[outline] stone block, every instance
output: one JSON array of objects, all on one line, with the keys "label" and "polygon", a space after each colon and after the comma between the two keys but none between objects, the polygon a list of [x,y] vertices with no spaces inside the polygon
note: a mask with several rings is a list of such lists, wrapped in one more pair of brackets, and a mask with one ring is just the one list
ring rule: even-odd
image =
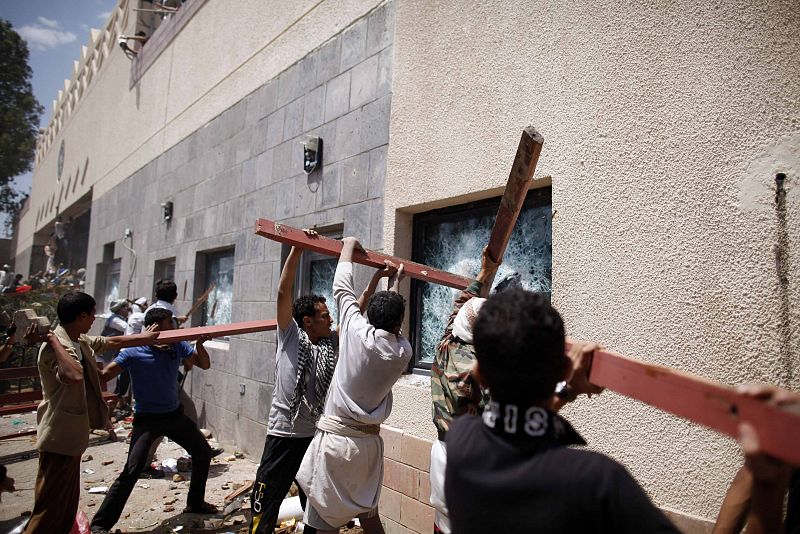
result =
[{"label": "stone block", "polygon": [[[252,379],[252,353],[248,352],[250,365],[248,375],[242,375],[241,381],[245,386],[245,394],[241,396],[242,404],[242,410],[240,414],[253,421],[258,421],[259,383]],[[252,342],[247,342],[252,345]]]},{"label": "stone block", "polygon": [[317,191],[319,187],[319,183],[314,182],[311,176],[306,176],[304,173],[295,177],[295,201],[294,216],[307,215],[315,210]]},{"label": "stone block", "polygon": [[279,85],[278,96],[276,105],[281,108],[294,100],[300,95],[297,64],[294,64],[279,75],[278,80]]},{"label": "stone block", "polygon": [[401,454],[403,430],[385,425],[381,425],[380,434],[384,443],[384,457],[390,459],[397,461],[401,461]]},{"label": "stone block", "polygon": [[361,151],[367,151],[389,142],[389,129],[391,105],[391,95],[388,95],[366,105],[362,109],[362,127],[360,128],[361,146]]},{"label": "stone block", "polygon": [[255,265],[254,277],[254,281],[252,300],[262,302],[274,299],[272,288],[272,265],[269,263],[260,263]]},{"label": "stone block", "polygon": [[365,59],[367,30],[367,19],[361,19],[343,33],[342,37],[340,65],[340,71],[345,71]]},{"label": "stone block", "polygon": [[294,216],[294,208],[295,180],[291,178],[282,181],[277,184],[276,199],[276,218],[280,220]]},{"label": "stone block", "polygon": [[309,93],[304,96],[305,102],[304,106],[303,131],[307,131],[318,126],[324,122],[326,85],[321,85]]},{"label": "stone block", "polygon": [[251,158],[241,163],[241,183],[242,187],[241,194],[247,194],[252,192],[256,189],[257,179],[256,168],[257,162],[257,158]]},{"label": "stone block", "polygon": [[413,468],[400,462],[384,458],[384,477],[383,484],[387,487],[412,498],[416,498],[418,493],[419,481],[419,470]]},{"label": "stone block", "polygon": [[344,222],[343,235],[356,237],[362,243],[370,243],[371,206],[370,202],[362,202],[355,204],[351,204],[345,207],[345,218]]},{"label": "stone block", "polygon": [[276,109],[277,96],[278,88],[278,84],[276,80],[272,80],[259,88],[250,95],[247,102],[247,120],[253,123],[257,122],[266,117]]},{"label": "stone block", "polygon": [[434,509],[430,506],[410,497],[403,495],[401,498],[401,523],[412,530],[421,533],[431,531],[434,520]]},{"label": "stone block", "polygon": [[280,144],[283,140],[283,132],[285,112],[285,108],[280,108],[270,115],[267,119],[266,144],[264,148],[270,148]]},{"label": "stone block", "polygon": [[400,521],[401,501],[401,493],[386,487],[382,487],[379,502],[379,508],[381,515],[394,521]]},{"label": "stone block", "polygon": [[265,151],[256,158],[254,158],[255,163],[255,167],[254,171],[255,175],[255,189],[260,189],[272,183],[273,161],[273,149]]},{"label": "stone block", "polygon": [[298,173],[292,172],[291,149],[293,144],[290,140],[279,145],[272,150],[272,181],[277,182],[295,175]]},{"label": "stone block", "polygon": [[[365,144],[362,140],[362,109],[365,110],[378,103],[379,101],[372,103],[365,107],[353,111],[336,120],[336,137],[334,151],[334,156],[335,160],[341,160],[355,155],[362,151],[361,146]],[[367,126],[367,129],[371,130],[374,126]],[[386,136],[388,142],[388,130]],[[375,115],[374,111],[371,115]]]},{"label": "stone block", "polygon": [[265,425],[251,420],[247,418],[240,418],[238,421],[238,431],[236,444],[241,451],[253,458],[260,458],[265,444],[267,430]]},{"label": "stone block", "polygon": [[381,516],[381,521],[384,528],[385,534],[418,534],[397,522],[386,517]]},{"label": "stone block", "polygon": [[430,466],[430,453],[432,444],[430,441],[405,433],[402,438],[401,457],[402,462],[422,471],[429,472]]},{"label": "stone block", "polygon": [[339,72],[341,45],[341,37],[337,35],[321,47],[318,53],[318,57],[316,77],[316,85],[323,84],[338,74]]},{"label": "stone block", "polygon": [[389,46],[379,53],[379,57],[377,91],[377,96],[383,96],[392,92],[393,66],[393,46]]},{"label": "stone block", "polygon": [[387,3],[374,10],[369,16],[367,22],[366,53],[369,56],[383,49],[387,46],[392,43],[395,25],[395,9],[394,4]]},{"label": "stone block", "polygon": [[379,80],[379,55],[373,55],[352,68],[351,73],[350,110],[361,106],[375,99]]},{"label": "stone block", "polygon": [[374,250],[381,250],[383,247],[383,224],[384,222],[383,199],[379,198],[372,201],[371,214],[371,228],[370,243],[369,247]]},{"label": "stone block", "polygon": [[[234,345],[234,339],[231,339],[231,349],[229,355],[234,361],[236,371],[234,373],[240,377],[252,377],[253,369],[253,355],[248,346],[251,342],[243,340],[239,340],[239,342]],[[255,413],[253,413],[253,417],[255,417]]]},{"label": "stone block", "polygon": [[369,154],[363,153],[347,159],[342,162],[341,191],[341,204],[347,204],[363,201],[367,198],[369,170]]},{"label": "stone block", "polygon": [[374,149],[369,152],[369,167],[368,198],[382,198],[384,192],[387,163],[388,146],[384,145]]},{"label": "stone block", "polygon": [[260,218],[275,219],[276,209],[275,188],[271,186],[260,189],[247,196],[245,202],[245,219],[255,225],[255,221]]},{"label": "stone block", "polygon": [[291,139],[303,132],[303,110],[304,98],[298,98],[286,106],[285,111],[283,135],[283,140]]},{"label": "stone block", "polygon": [[419,476],[419,489],[417,497],[416,496],[417,500],[423,503],[430,503],[431,488],[431,484],[430,477],[427,473],[421,472]]},{"label": "stone block", "polygon": [[317,196],[317,210],[339,205],[341,182],[341,163],[338,162],[322,166],[321,192]]},{"label": "stone block", "polygon": [[318,57],[319,57],[317,52],[312,52],[299,62],[297,66],[298,88],[300,94],[305,94],[316,86],[316,76]]},{"label": "stone block", "polygon": [[325,110],[325,122],[329,122],[346,113],[350,108],[350,93],[351,73],[348,71],[329,81],[326,85]]},{"label": "stone block", "polygon": [[251,155],[253,157],[257,156],[263,152],[267,146],[267,140],[268,118],[263,118],[252,126]]},{"label": "stone block", "polygon": [[252,128],[244,128],[232,138],[231,147],[232,165],[237,165],[250,158],[252,151],[252,140],[254,132]]}]

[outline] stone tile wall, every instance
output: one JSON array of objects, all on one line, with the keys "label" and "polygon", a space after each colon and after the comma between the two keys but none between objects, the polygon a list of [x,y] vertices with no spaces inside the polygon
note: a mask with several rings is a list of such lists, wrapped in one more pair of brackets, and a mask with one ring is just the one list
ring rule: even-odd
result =
[{"label": "stone tile wall", "polygon": [[[86,288],[91,292],[102,292],[97,270],[105,244],[115,242],[115,257],[122,258],[120,293],[125,297],[131,272],[130,296],[151,296],[155,261],[176,257],[175,279],[179,289],[178,310],[186,310],[205,287],[195,287],[195,263],[198,253],[235,247],[233,322],[273,318],[281,263],[282,246],[253,234],[255,219],[267,218],[298,227],[342,225],[344,234],[358,237],[366,248],[383,248],[382,219],[391,96],[394,5],[383,4],[224,112],[103,196],[93,200]],[[202,425],[212,428],[219,438],[258,458],[262,452],[275,372],[275,333],[256,333],[211,343],[212,369],[193,371],[185,386],[195,400]],[[302,139],[306,133],[323,138],[323,166],[308,177],[302,171]],[[126,228],[132,229],[137,261],[133,272],[133,255],[124,248],[122,236]],[[173,218],[168,224],[162,220],[160,203],[173,201]],[[356,284],[367,284],[369,271],[359,269]]]}]

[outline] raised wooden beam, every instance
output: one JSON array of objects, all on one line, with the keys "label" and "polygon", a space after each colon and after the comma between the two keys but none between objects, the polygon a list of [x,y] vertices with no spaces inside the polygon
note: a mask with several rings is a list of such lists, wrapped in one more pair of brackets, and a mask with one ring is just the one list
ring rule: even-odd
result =
[{"label": "raised wooden beam", "polygon": [[739,393],[732,387],[696,375],[671,368],[635,360],[606,350],[595,352],[589,378],[590,382],[705,426],[732,437],[738,438],[738,424],[746,421],[755,428],[764,451],[773,456],[795,465],[800,465],[800,414]]},{"label": "raised wooden beam", "polygon": [[213,338],[257,332],[273,330],[277,329],[277,321],[273,319],[271,320],[261,320],[228,324],[178,329],[160,332],[158,336],[154,341],[150,341],[131,339],[134,336],[122,336],[130,339],[122,341],[122,347],[143,346],[143,345],[176,343],[182,341],[194,340],[204,336]]},{"label": "raised wooden beam", "polygon": [[504,254],[529,189],[542,147],[544,139],[533,127],[529,126],[523,130],[520,141],[504,193],[498,211],[488,244],[488,252],[490,257],[496,261],[500,261]]},{"label": "raised wooden beam", "polygon": [[[386,259],[398,264],[403,263],[406,276],[420,280],[439,284],[459,289],[465,289],[470,283],[471,279],[441,270],[432,268],[422,264],[376,252],[370,251],[363,252],[354,251],[353,262],[376,268],[383,267]],[[309,237],[301,230],[266,219],[260,219],[256,221],[255,233],[263,237],[286,244],[299,247],[325,255],[337,257],[341,254],[342,242],[322,236]]]}]

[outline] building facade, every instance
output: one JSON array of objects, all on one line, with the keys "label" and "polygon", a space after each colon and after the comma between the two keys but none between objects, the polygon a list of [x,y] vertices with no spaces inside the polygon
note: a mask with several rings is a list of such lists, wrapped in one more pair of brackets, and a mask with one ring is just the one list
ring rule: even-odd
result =
[{"label": "building facade", "polygon": [[[286,248],[253,234],[255,219],[266,218],[336,237],[355,235],[366,247],[473,276],[523,128],[531,123],[546,138],[536,177],[500,276],[517,272],[527,288],[547,292],[566,320],[570,337],[597,340],[610,349],[731,384],[756,380],[800,389],[800,290],[797,285],[800,148],[800,14],[793,1],[694,3],[583,3],[371,1],[223,2],[188,0],[176,14],[161,18],[135,10],[137,2],[122,0],[105,27],[93,33],[55,105],[54,118],[39,140],[32,195],[17,229],[16,271],[32,273],[44,267],[44,245],[54,236],[57,221],[66,224],[70,267],[86,267],[86,288],[103,304],[115,296],[150,296],[156,279],[175,278],[182,310],[214,283],[210,301],[191,318],[192,325],[274,318],[276,288]],[[682,526],[702,529],[714,517],[728,484],[742,460],[734,441],[609,391],[565,410],[593,448],[624,462],[660,507],[675,511]],[[386,429],[387,469],[384,514],[392,529],[429,532],[426,441],[435,438],[426,370],[453,293],[443,288],[407,283],[403,289],[410,305],[405,328],[415,347],[414,364],[394,388],[394,411]],[[212,370],[192,374],[188,384],[202,423],[253,456],[261,454],[274,379],[275,334],[263,333],[212,341]],[[299,291],[328,292],[334,261],[307,253],[296,284]],[[305,175],[302,144],[311,135],[323,140],[321,167]],[[118,39],[144,30],[150,40],[134,55],[119,48]],[[369,269],[358,270],[359,283],[367,282]]]}]

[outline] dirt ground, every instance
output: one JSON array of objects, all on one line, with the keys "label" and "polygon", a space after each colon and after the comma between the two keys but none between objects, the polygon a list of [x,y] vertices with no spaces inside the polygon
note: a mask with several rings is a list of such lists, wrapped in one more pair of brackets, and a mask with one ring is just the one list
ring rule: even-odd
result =
[{"label": "dirt ground", "polygon": [[[203,516],[181,513],[186,504],[190,473],[182,472],[185,481],[174,482],[171,474],[162,479],[140,479],[126,505],[121,518],[115,527],[125,533],[152,533],[165,534],[198,532],[245,533],[249,517],[249,492],[240,497],[242,507],[225,515]],[[0,463],[7,466],[9,476],[15,479],[17,491],[11,494],[3,493],[0,505],[0,534],[4,534],[19,523],[21,516],[32,510],[35,480],[38,463],[35,446],[35,435],[0,441]],[[129,447],[124,438],[111,443],[104,432],[98,432],[92,436],[86,452],[81,467],[81,493],[79,509],[84,511],[90,521],[105,495],[88,492],[92,488],[111,485],[124,465]],[[206,500],[222,510],[226,506],[225,498],[241,486],[253,480],[257,464],[227,446],[224,452],[212,460],[206,491]],[[35,413],[0,417],[0,436],[35,427]],[[158,449],[157,459],[179,458],[186,453],[177,443],[164,441]],[[353,529],[342,529],[342,533],[357,534],[362,531],[357,527]],[[294,532],[294,528],[287,528],[286,533]]]}]

